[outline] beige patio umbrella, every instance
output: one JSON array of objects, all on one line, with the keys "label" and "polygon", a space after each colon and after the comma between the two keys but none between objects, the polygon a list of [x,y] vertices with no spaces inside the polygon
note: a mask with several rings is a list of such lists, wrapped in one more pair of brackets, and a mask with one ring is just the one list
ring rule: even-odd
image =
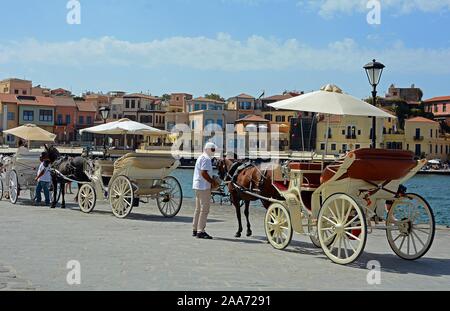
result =
[{"label": "beige patio umbrella", "polygon": [[45,130],[33,124],[28,124],[9,130],[4,131],[4,133],[18,137],[28,141],[54,142],[56,135]]},{"label": "beige patio umbrella", "polygon": [[[317,91],[284,100],[267,105],[276,109],[296,111],[302,111],[320,113],[328,115],[327,124],[327,128],[329,128],[329,115],[339,115],[362,116],[381,118],[395,118],[394,116],[368,103],[350,95],[346,94],[338,87],[336,85],[328,84]],[[325,153],[328,153],[328,135],[326,135],[326,148]]]}]

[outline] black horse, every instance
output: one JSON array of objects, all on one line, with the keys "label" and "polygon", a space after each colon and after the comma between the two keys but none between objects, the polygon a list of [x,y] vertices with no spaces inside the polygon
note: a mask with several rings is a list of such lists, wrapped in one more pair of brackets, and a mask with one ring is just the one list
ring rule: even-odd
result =
[{"label": "black horse", "polygon": [[65,207],[65,185],[70,182],[69,179],[78,182],[90,182],[89,177],[85,174],[86,160],[82,157],[74,157],[62,156],[54,146],[49,146],[45,145],[45,150],[42,154],[41,158],[50,162],[51,168],[52,185],[54,190],[53,193],[53,199],[51,208],[55,208],[57,203],[58,193],[58,185],[60,186],[59,190],[62,198],[61,207],[63,210]]}]

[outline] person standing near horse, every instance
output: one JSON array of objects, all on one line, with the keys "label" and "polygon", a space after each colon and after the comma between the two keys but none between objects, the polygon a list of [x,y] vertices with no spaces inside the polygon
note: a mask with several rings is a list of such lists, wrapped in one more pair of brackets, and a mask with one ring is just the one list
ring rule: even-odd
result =
[{"label": "person standing near horse", "polygon": [[50,195],[49,188],[51,181],[50,165],[49,161],[41,157],[41,163],[39,167],[36,179],[35,179],[38,183],[37,187],[36,188],[36,197],[35,195],[37,205],[40,205],[42,201],[41,192],[44,191],[45,201],[45,205],[48,206],[50,205]]},{"label": "person standing near horse", "polygon": [[193,223],[193,236],[202,239],[212,239],[212,237],[205,232],[208,216],[210,211],[211,195],[211,189],[218,186],[217,181],[212,177],[213,172],[212,159],[214,156],[217,148],[214,143],[207,143],[204,149],[204,153],[197,159],[193,177],[193,190],[195,191],[196,199],[196,206]]}]

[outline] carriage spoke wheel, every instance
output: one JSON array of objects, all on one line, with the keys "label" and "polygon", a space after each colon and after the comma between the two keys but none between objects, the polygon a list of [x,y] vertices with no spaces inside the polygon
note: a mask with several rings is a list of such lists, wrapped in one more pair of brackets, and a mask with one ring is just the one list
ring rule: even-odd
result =
[{"label": "carriage spoke wheel", "polygon": [[326,200],[320,211],[318,221],[318,225],[317,229],[320,243],[323,250],[329,259],[338,264],[349,264],[357,260],[364,250],[367,238],[366,222],[364,214],[362,210],[353,198],[344,194],[335,194]]},{"label": "carriage spoke wheel", "polygon": [[10,201],[12,204],[16,204],[19,196],[20,194],[20,190],[18,180],[18,176],[16,171],[14,170],[12,170],[9,175],[9,195]]},{"label": "carriage spoke wheel", "polygon": [[83,213],[91,213],[95,207],[96,203],[96,193],[92,185],[88,184],[83,184],[80,189],[79,191],[78,198],[78,202],[80,209]]},{"label": "carriage spoke wheel", "polygon": [[177,179],[171,176],[167,176],[169,177],[164,178],[162,182],[162,187],[166,189],[157,197],[156,202],[157,200],[157,205],[162,215],[167,218],[171,218],[176,216],[179,212],[181,208],[183,199],[183,194],[181,186]]},{"label": "carriage spoke wheel", "polygon": [[293,230],[289,213],[287,209],[281,204],[275,203],[270,206],[266,213],[265,220],[265,227],[266,235],[268,239],[270,244],[276,249],[281,250],[285,249],[290,243],[292,239],[293,234]]},{"label": "carriage spoke wheel", "polygon": [[130,180],[125,176],[118,176],[113,182],[110,188],[109,194],[112,211],[115,216],[119,218],[125,218],[131,213],[133,206],[134,196],[134,192],[132,184]]},{"label": "carriage spoke wheel", "polygon": [[435,233],[435,221],[433,212],[428,202],[417,194],[407,194],[406,196],[395,200],[389,211],[386,223],[387,229],[387,238],[390,246],[395,253],[400,257],[407,260],[415,260],[420,258],[426,254],[430,248],[433,242]]}]

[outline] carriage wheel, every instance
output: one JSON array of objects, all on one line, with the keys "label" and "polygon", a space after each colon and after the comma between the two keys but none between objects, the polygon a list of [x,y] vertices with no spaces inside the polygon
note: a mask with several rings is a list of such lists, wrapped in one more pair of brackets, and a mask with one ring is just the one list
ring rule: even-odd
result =
[{"label": "carriage wheel", "polygon": [[321,248],[321,246],[318,234],[317,225],[318,224],[315,224],[313,219],[310,216],[308,219],[308,233],[311,241],[315,247],[320,248]]},{"label": "carriage wheel", "polygon": [[0,179],[0,201],[3,199],[4,189],[3,181]]},{"label": "carriage wheel", "polygon": [[79,191],[78,198],[78,202],[80,209],[83,213],[91,213],[95,207],[96,203],[96,194],[95,190],[92,186],[91,184],[83,184],[80,189]]},{"label": "carriage wheel", "polygon": [[363,211],[359,206],[354,199],[347,195],[343,194],[335,194],[326,200],[319,213],[318,225],[317,229],[321,246],[327,257],[337,264],[349,264],[357,260],[364,250],[367,238],[366,221]]},{"label": "carriage wheel", "polygon": [[156,198],[158,208],[163,216],[167,218],[171,218],[176,216],[179,212],[181,208],[183,200],[183,194],[181,186],[177,179],[171,176],[167,176],[169,177],[164,178],[161,186],[167,189],[159,194],[161,195]]},{"label": "carriage wheel", "polygon": [[386,223],[387,229],[387,238],[390,246],[395,253],[400,257],[407,260],[415,260],[420,258],[426,254],[430,248],[433,242],[435,233],[435,221],[433,212],[427,201],[417,194],[406,194],[406,196],[395,200],[389,212]]},{"label": "carriage wheel", "polygon": [[125,176],[120,176],[115,179],[111,185],[109,193],[111,207],[114,215],[119,218],[125,218],[131,213],[133,206],[134,196],[134,192],[132,184],[130,180]]},{"label": "carriage wheel", "polygon": [[14,170],[13,169],[10,173],[9,180],[9,195],[10,201],[12,204],[16,204],[19,196],[20,194],[20,189],[19,185],[17,172]]},{"label": "carriage wheel", "polygon": [[283,205],[279,203],[273,203],[269,208],[266,213],[265,220],[265,227],[266,235],[268,239],[270,244],[276,249],[281,250],[285,249],[290,243],[292,239],[293,234],[293,230],[289,213],[287,209]]}]

